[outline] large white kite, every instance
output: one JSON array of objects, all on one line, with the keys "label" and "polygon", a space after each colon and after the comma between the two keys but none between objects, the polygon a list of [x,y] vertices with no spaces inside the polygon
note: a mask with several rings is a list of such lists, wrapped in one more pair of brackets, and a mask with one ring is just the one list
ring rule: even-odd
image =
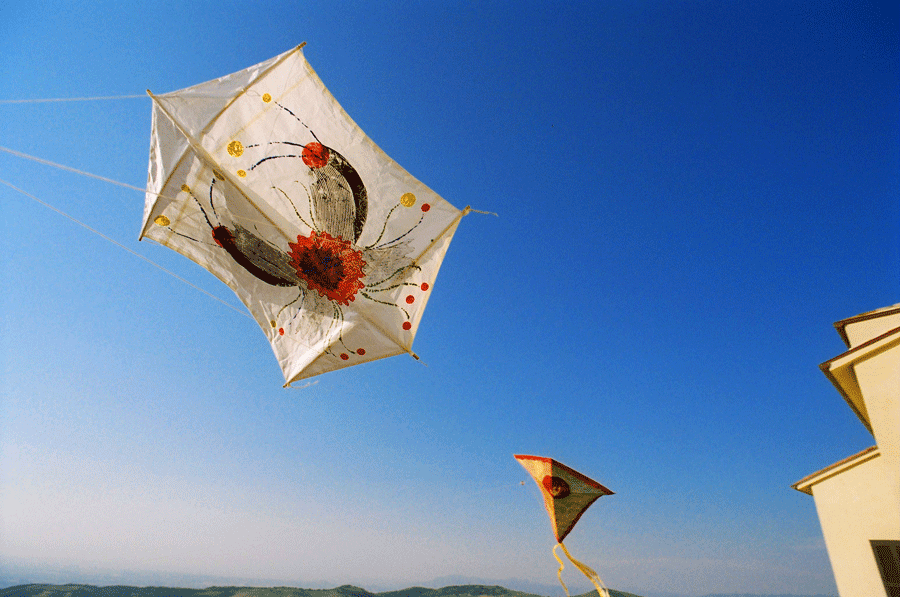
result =
[{"label": "large white kite", "polygon": [[286,384],[328,371],[412,351],[412,343],[443,258],[460,219],[469,209],[460,211],[412,176],[375,145],[341,108],[306,61],[300,47],[236,73],[172,93],[154,95],[149,175],[141,238],[148,237],[180,253],[209,270],[235,292],[265,332],[282,369]]}]

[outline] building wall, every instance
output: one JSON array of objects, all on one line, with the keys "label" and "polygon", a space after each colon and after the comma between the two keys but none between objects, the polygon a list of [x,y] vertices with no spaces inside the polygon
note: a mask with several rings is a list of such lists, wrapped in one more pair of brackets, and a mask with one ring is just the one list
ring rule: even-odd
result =
[{"label": "building wall", "polygon": [[[847,324],[844,329],[851,347],[857,346],[869,340],[885,333],[900,326],[900,313],[892,313],[887,315]],[[891,310],[896,310],[896,305],[893,309],[887,308]]]},{"label": "building wall", "polygon": [[812,490],[840,597],[888,597],[869,541],[875,539],[900,540],[900,511],[897,507],[896,494],[896,471],[889,471],[886,459],[880,456],[813,485]]},{"label": "building wall", "polygon": [[887,468],[893,472],[893,494],[897,510],[900,511],[900,334],[897,339],[854,365],[854,370],[860,390],[863,396],[875,439],[882,455],[889,463]]}]

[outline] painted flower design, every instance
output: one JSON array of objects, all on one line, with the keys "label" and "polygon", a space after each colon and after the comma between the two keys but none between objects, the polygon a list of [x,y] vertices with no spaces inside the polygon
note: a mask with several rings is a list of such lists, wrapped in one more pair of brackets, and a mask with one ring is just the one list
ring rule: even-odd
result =
[{"label": "painted flower design", "polygon": [[366,286],[362,280],[365,275],[364,269],[366,264],[361,252],[353,248],[350,242],[331,235],[327,232],[319,232],[312,230],[309,236],[298,235],[296,243],[288,243],[291,266],[310,289],[315,290],[322,296],[346,306],[355,299],[356,292]]}]

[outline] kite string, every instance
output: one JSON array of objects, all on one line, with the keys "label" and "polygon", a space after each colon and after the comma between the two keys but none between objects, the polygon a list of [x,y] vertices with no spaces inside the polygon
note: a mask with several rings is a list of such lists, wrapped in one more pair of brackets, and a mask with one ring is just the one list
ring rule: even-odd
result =
[{"label": "kite string", "polygon": [[69,219],[77,224],[94,233],[124,250],[136,256],[164,272],[219,302],[238,313],[252,319],[252,317],[247,313],[238,309],[220,298],[197,286],[185,279],[117,241],[53,206],[41,200],[35,196],[19,188],[3,179],[0,179],[0,183],[5,185]]},{"label": "kite string", "polygon": [[[150,191],[139,187],[91,173],[44,159],[0,146],[0,150],[15,156],[74,173],[84,176],[100,180],[105,182],[145,193]],[[160,198],[170,199],[174,199],[161,194],[157,194]]]},{"label": "kite string", "polygon": [[112,100],[123,99],[146,98],[146,94],[141,94],[139,95],[105,96],[91,97],[63,98],[26,99],[0,99],[0,104],[12,104],[35,103],[58,102],[81,101]]}]

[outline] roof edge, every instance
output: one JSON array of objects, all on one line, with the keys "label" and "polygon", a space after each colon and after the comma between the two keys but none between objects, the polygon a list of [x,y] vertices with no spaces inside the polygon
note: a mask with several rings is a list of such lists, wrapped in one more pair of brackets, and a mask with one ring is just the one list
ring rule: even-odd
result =
[{"label": "roof edge", "polygon": [[[862,360],[886,350],[900,339],[900,327],[896,327],[874,338],[848,350],[833,358],[818,365],[821,370],[845,400],[850,408],[868,430],[873,433],[864,404],[857,405],[852,396],[857,396],[861,399],[861,394],[853,367]],[[850,367],[851,383],[853,387],[847,387],[838,378],[835,372]]]},{"label": "roof edge", "polygon": [[806,494],[812,495],[812,486],[819,483],[881,455],[877,445],[865,449],[855,454],[845,458],[809,475],[791,485],[791,488]]},{"label": "roof edge", "polygon": [[838,321],[833,324],[847,347],[850,348],[851,344],[845,329],[847,325],[894,314],[900,313],[900,304],[896,304],[891,306],[880,308],[847,318]]}]

